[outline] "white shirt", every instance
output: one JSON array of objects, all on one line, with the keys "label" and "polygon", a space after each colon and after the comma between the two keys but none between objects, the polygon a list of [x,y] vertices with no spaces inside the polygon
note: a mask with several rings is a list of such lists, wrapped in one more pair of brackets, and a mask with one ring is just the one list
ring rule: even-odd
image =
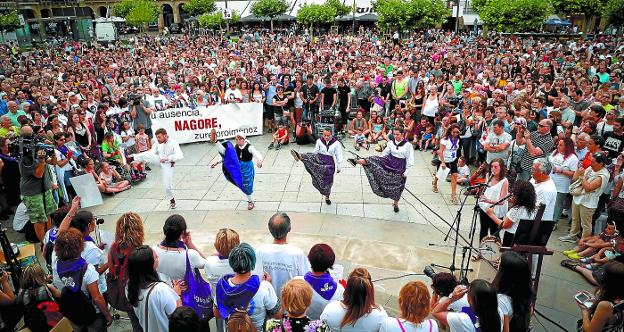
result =
[{"label": "white shirt", "polygon": [[454,145],[451,141],[450,138],[442,139],[439,144],[446,146],[445,147],[443,152],[444,162],[452,162],[456,160],[457,158],[457,152],[459,148],[460,144],[459,141],[459,137],[457,137],[457,143],[456,141]]},{"label": "white shirt", "polygon": [[[165,159],[169,162],[176,162],[184,158],[183,153],[179,145],[174,139],[168,138],[167,142],[163,143],[158,143],[155,139],[150,152],[141,153],[134,156],[139,156],[141,161],[151,161],[156,163],[160,163],[160,159]],[[162,166],[170,166],[170,163],[161,163]]]},{"label": "white shirt", "polygon": [[340,329],[340,324],[346,313],[346,309],[340,301],[332,301],[326,306],[321,315],[321,320],[326,322],[331,331],[354,332],[375,332],[380,330],[385,321],[388,316],[385,310],[380,306],[372,310],[371,313],[359,318],[353,325],[347,325]]},{"label": "white shirt", "polygon": [[[205,259],[205,264],[204,269],[206,276],[207,281],[211,284],[211,288],[213,291],[213,297],[217,295],[215,289],[217,281],[222,277],[227,274],[234,274],[234,272],[230,266],[228,259],[221,259],[217,256],[210,256]],[[252,270],[252,275],[257,275],[262,278],[263,276],[262,262],[257,259],[256,265],[253,271]]]},{"label": "white shirt", "polygon": [[398,144],[393,141],[387,143],[385,148],[381,154],[382,157],[386,156],[391,155],[397,158],[406,159],[406,168],[404,174],[406,176],[409,170],[414,164],[414,156],[413,152],[414,150],[411,143],[407,142],[400,146],[396,145]]},{"label": "white shirt", "polygon": [[[319,295],[316,291],[313,290],[312,294],[312,299],[311,303],[306,312],[306,314],[310,320],[319,320],[322,313],[327,305],[328,304],[333,301],[341,301],[343,298],[344,288],[341,284],[337,282],[336,286],[336,290],[334,294],[330,300],[327,300]],[[294,278],[304,280],[304,278],[300,276]]]},{"label": "white shirt", "polygon": [[[411,322],[399,318],[387,317],[382,324],[380,331],[383,332],[438,332],[439,330],[438,325],[436,321],[432,319],[425,319],[421,324],[415,324]],[[400,319],[402,326],[404,330],[399,326],[398,319]]]},{"label": "white shirt", "polygon": [[224,99],[230,102],[238,102],[240,99],[242,102],[242,94],[240,90],[236,88],[232,90],[233,89],[227,88],[224,95]]},{"label": "white shirt", "polygon": [[[81,291],[90,299],[90,295],[87,289],[87,286],[97,281],[98,283],[99,275],[93,265],[89,264],[83,278],[81,286]],[[56,254],[53,252],[52,261],[52,269],[53,279],[52,281],[54,286],[61,291],[66,284],[62,281],[57,272],[56,266],[57,262]],[[99,308],[94,305],[96,312],[99,312]]]},{"label": "white shirt", "polygon": [[458,167],[458,172],[459,176],[471,177],[470,176],[470,169],[468,165],[463,165],[465,166]]},{"label": "white shirt", "polygon": [[[447,314],[448,332],[477,332],[468,314],[461,312],[449,312]],[[500,307],[498,310],[501,322],[501,332],[503,327],[503,316]]]},{"label": "white shirt", "polygon": [[[152,249],[158,257],[159,261],[157,272],[166,277],[165,282],[170,283],[171,280],[176,280],[183,279],[186,271],[186,255],[187,251],[183,249],[177,250],[168,250],[164,249],[159,246],[152,246]],[[192,268],[204,269],[205,261],[195,249],[188,249],[189,259]]]},{"label": "white shirt", "polygon": [[439,102],[437,98],[437,97],[433,99],[431,99],[427,98],[424,103],[424,107],[422,113],[424,115],[430,117],[435,117],[438,111],[439,106]]},{"label": "white shirt", "polygon": [[520,220],[534,220],[537,208],[530,215],[525,207],[513,207],[507,212],[506,217],[512,221],[512,225],[508,228],[502,230],[501,238],[505,237],[504,236],[504,232],[509,232],[507,233],[515,234],[519,224]]},{"label": "white shirt", "polygon": [[[564,159],[564,155],[559,153],[555,153],[550,155],[548,159],[554,167],[558,167],[565,171],[576,171],[578,167],[579,160],[576,155],[572,154]],[[554,182],[557,192],[562,193],[569,193],[569,187],[572,181],[572,177],[564,175],[565,174],[551,172],[550,177]]]},{"label": "white shirt", "polygon": [[328,147],[323,143],[321,139],[318,139],[313,152],[316,153],[321,153],[319,154],[334,156],[336,160],[336,170],[340,172],[343,161],[343,153],[341,143],[337,140],[332,144]]},{"label": "white shirt", "polygon": [[[503,185],[508,182],[507,178],[504,178],[495,184],[487,187],[483,193],[483,197],[493,201],[497,201],[502,198],[500,197]],[[493,208],[494,214],[499,218],[504,217],[508,210],[508,201],[504,201]],[[489,204],[482,201],[478,202],[480,207],[484,212],[493,204]]]},{"label": "white shirt", "polygon": [[300,248],[294,246],[289,244],[276,244],[272,243],[261,246],[257,252],[259,258],[262,262],[263,269],[271,275],[272,279],[272,284],[278,297],[281,298],[281,290],[284,284],[291,279],[297,276],[303,276],[311,269],[307,257]]},{"label": "white shirt", "polygon": [[586,169],[583,176],[590,182],[594,180],[598,176],[602,177],[601,186],[593,191],[589,193],[585,193],[581,195],[577,196],[573,196],[573,202],[576,204],[580,204],[588,208],[595,208],[597,207],[600,195],[604,192],[604,189],[608,186],[609,182],[610,175],[608,171],[604,167],[600,170],[595,173],[591,167]]},{"label": "white shirt", "polygon": [[538,207],[540,203],[545,204],[545,208],[544,212],[542,216],[542,220],[547,221],[552,221],[554,218],[554,208],[556,200],[557,193],[557,189],[554,182],[552,178],[546,181],[537,184],[533,178],[529,181],[533,184],[536,192],[536,204]]},{"label": "white shirt", "polygon": [[[24,203],[20,202],[15,212],[15,214],[13,220],[13,229],[16,231],[20,231],[25,228],[24,227],[28,223],[30,222],[30,219],[27,214],[27,209]],[[45,233],[48,234],[49,230]],[[44,240],[44,246],[46,242]]]},{"label": "white shirt", "polygon": [[[254,309],[249,315],[252,321],[256,327],[257,331],[263,331],[263,327],[266,316],[266,312],[275,308],[278,303],[278,298],[273,287],[269,282],[262,280],[259,289],[253,297],[248,307]],[[230,279],[228,279],[229,286],[234,286]],[[215,297],[215,305],[217,305],[217,300]]]},{"label": "white shirt", "polygon": [[498,305],[499,309],[503,316],[508,316],[510,321],[513,315],[513,303],[511,297],[507,295],[503,294],[497,294]]},{"label": "white shirt", "polygon": [[157,282],[149,296],[148,311],[149,320],[146,319],[146,301],[145,301],[150,288],[142,289],[139,292],[139,297],[138,306],[133,308],[134,311],[138,318],[140,325],[145,329],[147,321],[147,327],[150,332],[168,332],[169,317],[176,308],[179,297],[171,287],[162,282]]}]

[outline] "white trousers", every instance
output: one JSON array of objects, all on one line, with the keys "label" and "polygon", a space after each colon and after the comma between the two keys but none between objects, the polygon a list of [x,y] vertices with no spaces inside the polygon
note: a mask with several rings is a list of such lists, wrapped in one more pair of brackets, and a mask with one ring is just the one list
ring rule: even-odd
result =
[{"label": "white trousers", "polygon": [[150,151],[146,151],[138,154],[133,155],[134,159],[141,162],[147,162],[153,164],[160,164],[162,181],[164,189],[166,199],[170,200],[174,198],[173,187],[173,169],[170,162],[160,163],[159,157]]}]

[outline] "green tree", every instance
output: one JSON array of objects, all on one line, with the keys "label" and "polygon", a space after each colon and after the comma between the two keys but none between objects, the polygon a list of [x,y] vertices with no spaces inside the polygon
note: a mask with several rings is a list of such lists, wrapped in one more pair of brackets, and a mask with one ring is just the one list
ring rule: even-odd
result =
[{"label": "green tree", "polygon": [[496,31],[511,32],[516,32],[535,31],[541,26],[546,18],[553,12],[553,8],[548,0],[489,0],[479,7],[478,13],[487,27]]},{"label": "green tree", "polygon": [[624,26],[624,0],[608,0],[604,7],[603,13],[607,19],[610,24],[616,26]]},{"label": "green tree", "polygon": [[113,10],[114,15],[119,16],[124,18],[128,24],[138,26],[144,28],[146,24],[153,22],[157,18],[161,11],[161,8],[156,1],[150,0],[124,0],[114,5]]},{"label": "green tree", "polygon": [[289,4],[284,0],[258,0],[252,4],[251,9],[252,14],[258,17],[269,17],[271,25],[271,30],[273,30],[273,20],[280,15],[284,14],[288,10]]},{"label": "green tree", "polygon": [[432,27],[444,23],[450,13],[443,0],[377,0],[373,5],[374,10],[378,15],[377,25],[382,29],[395,29],[406,30],[412,28]]},{"label": "green tree", "polygon": [[189,2],[184,4],[183,8],[185,12],[192,16],[198,16],[207,13],[211,13],[215,12],[217,8],[214,0],[190,0]]},{"label": "green tree", "polygon": [[304,25],[309,25],[312,32],[312,26],[316,24],[323,24],[332,23],[337,15],[336,16],[336,11],[332,6],[325,4],[321,5],[315,4],[304,4],[300,9],[297,14],[297,22]]},{"label": "green tree", "polygon": [[602,10],[602,6],[603,4],[601,0],[552,0],[552,4],[555,12],[563,14],[584,14],[588,17],[593,16],[599,14]]},{"label": "green tree", "polygon": [[19,13],[18,15],[17,11],[14,10],[9,12],[3,13],[0,14],[0,30],[5,31],[11,31],[20,26]]},{"label": "green tree", "polygon": [[[223,16],[222,12],[217,12],[213,13],[206,13],[198,16],[198,22],[200,26],[208,28],[218,28],[216,27],[222,28],[222,25],[226,22],[223,20]],[[232,17],[229,22],[233,24],[240,22],[241,15],[237,11],[233,10],[232,13]]]},{"label": "green tree", "polygon": [[335,13],[336,17],[343,16],[348,14],[352,12],[352,7],[350,6],[345,5],[341,2],[338,0],[327,0],[324,5],[325,6],[331,7],[335,10],[336,14]]}]

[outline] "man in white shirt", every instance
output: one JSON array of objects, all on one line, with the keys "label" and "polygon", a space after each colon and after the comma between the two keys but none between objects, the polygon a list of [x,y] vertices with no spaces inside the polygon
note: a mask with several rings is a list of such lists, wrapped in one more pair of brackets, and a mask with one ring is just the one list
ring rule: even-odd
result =
[{"label": "man in white shirt", "polygon": [[151,88],[151,94],[145,96],[148,105],[147,107],[151,108],[157,111],[161,111],[170,107],[169,102],[165,96],[161,94],[158,88],[154,87],[155,88]]},{"label": "man in white shirt", "polygon": [[273,243],[264,245],[258,249],[258,257],[262,262],[264,270],[270,274],[272,278],[272,284],[275,289],[278,298],[281,298],[281,291],[284,284],[291,279],[297,276],[303,276],[311,269],[307,257],[301,249],[287,243],[287,236],[291,229],[290,217],[286,213],[280,212],[273,215],[269,220],[268,227],[270,232],[274,239]]},{"label": "man in white shirt", "polygon": [[165,129],[161,128],[156,131],[157,144],[153,144],[151,150],[137,154],[132,155],[135,161],[148,162],[156,164],[160,163],[163,184],[166,198],[170,203],[170,209],[176,209],[176,204],[173,191],[172,179],[173,177],[173,169],[175,166],[176,162],[184,158],[183,153],[178,143],[174,140],[169,138]]},{"label": "man in white shirt", "polygon": [[232,78],[229,83],[229,88],[225,90],[224,99],[229,103],[238,103],[242,102],[242,95],[241,91],[237,88],[236,83],[236,79]]},{"label": "man in white shirt", "polygon": [[545,221],[552,221],[554,218],[554,210],[557,194],[557,190],[554,181],[551,179],[550,174],[552,170],[552,165],[547,158],[538,158],[533,162],[532,169],[532,178],[530,181],[533,185],[536,192],[537,204],[545,204],[545,209],[542,218]]}]

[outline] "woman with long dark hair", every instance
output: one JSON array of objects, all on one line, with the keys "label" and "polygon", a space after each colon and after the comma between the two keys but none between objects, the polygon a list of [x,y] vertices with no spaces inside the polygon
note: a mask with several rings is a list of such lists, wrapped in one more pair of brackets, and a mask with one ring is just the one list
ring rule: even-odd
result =
[{"label": "woman with long dark hair", "polygon": [[342,301],[333,301],[328,304],[323,311],[320,317],[321,321],[325,321],[332,331],[379,331],[382,325],[387,318],[387,314],[383,308],[375,303],[374,293],[374,289],[369,272],[363,268],[356,268],[351,273],[348,278]]},{"label": "woman with long dark hair", "polygon": [[506,247],[511,247],[513,243],[516,231],[518,227],[520,220],[531,220],[534,218],[536,210],[536,193],[534,187],[530,182],[522,180],[518,180],[515,184],[513,192],[515,200],[514,205],[506,214],[502,219],[496,216],[493,207],[487,208],[486,213],[497,226],[503,230],[501,236],[503,240],[502,245]]},{"label": "woman with long dark hair", "polygon": [[526,259],[516,252],[508,251],[501,256],[501,261],[496,275],[492,283],[498,294],[498,305],[503,317],[503,332],[524,332],[528,331],[531,313],[531,302],[533,296],[531,273],[531,269]]},{"label": "woman with long dark hair", "polygon": [[580,307],[582,318],[579,322],[580,327],[579,331],[589,332],[598,331],[621,331],[622,326],[624,326],[624,285],[621,280],[624,280],[624,264],[616,261],[610,261],[605,266],[603,277],[600,281],[600,285],[595,302],[590,308],[586,307],[584,303],[577,303]]},{"label": "woman with long dark hair", "polygon": [[158,266],[158,257],[149,246],[142,245],[134,249],[128,258],[128,281],[126,290],[128,301],[132,306],[140,324],[144,331],[151,331],[164,332],[168,331],[169,317],[177,307],[181,305],[180,293],[181,295],[180,282],[176,281],[173,282],[173,289],[165,283],[161,281],[156,270]]},{"label": "woman with long dark hair", "polygon": [[[506,200],[499,203],[499,201],[507,196],[509,187],[509,183],[506,174],[506,169],[504,161],[500,158],[497,158],[491,161],[489,176],[487,180],[488,187],[483,192],[480,198],[479,207],[480,205],[480,241],[489,234],[494,234],[498,228],[497,226],[485,212],[489,207],[493,207],[495,215],[500,218],[503,218],[506,214],[508,210],[508,203]],[[492,205],[498,203],[495,207]]]},{"label": "woman with long dark hair", "polygon": [[[450,332],[501,332],[502,318],[498,309],[497,295],[495,289],[485,280],[478,279],[471,282],[468,288],[462,285],[458,285],[448,298],[442,301],[432,310],[432,314],[442,326],[448,326]],[[448,305],[462,298],[467,293],[470,307],[464,307],[461,312],[448,312]]]}]

